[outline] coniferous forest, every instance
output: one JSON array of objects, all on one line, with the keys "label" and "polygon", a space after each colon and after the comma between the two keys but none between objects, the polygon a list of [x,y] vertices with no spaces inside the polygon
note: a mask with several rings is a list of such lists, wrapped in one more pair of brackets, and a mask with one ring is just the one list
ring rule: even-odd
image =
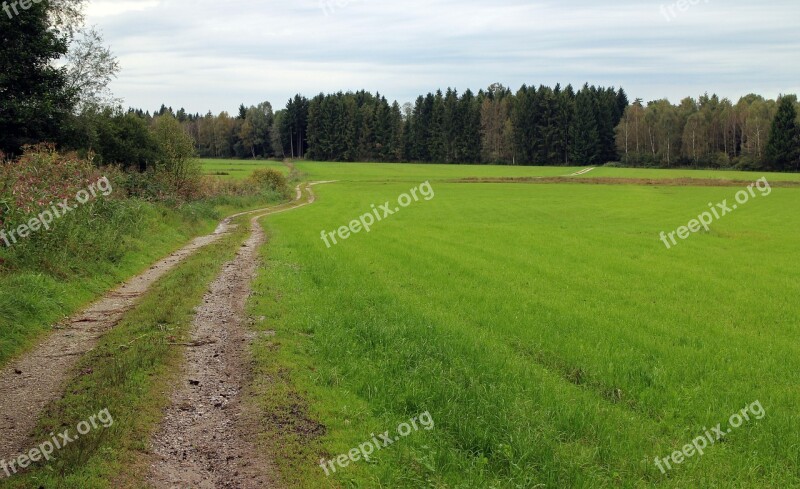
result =
[{"label": "coniferous forest", "polygon": [[599,165],[612,162],[634,167],[691,167],[789,171],[800,170],[800,156],[795,149],[800,138],[796,96],[783,96],[777,101],[750,94],[735,103],[715,95],[683,99],[677,106],[664,99],[646,103],[638,99],[630,102],[625,90],[585,85],[577,91],[571,86],[524,86],[515,92],[497,83],[478,93],[449,89],[417,97],[413,104],[390,102],[385,96],[364,91],[318,95],[310,99],[298,94],[276,112],[268,101],[253,107],[241,106],[237,114],[190,114],[164,106],[152,114],[139,110],[113,116],[119,122],[133,115],[145,121],[153,117],[175,115],[196,142],[198,154],[203,157],[228,158],[302,158],[323,161],[430,162],[435,163],[525,165]]}]

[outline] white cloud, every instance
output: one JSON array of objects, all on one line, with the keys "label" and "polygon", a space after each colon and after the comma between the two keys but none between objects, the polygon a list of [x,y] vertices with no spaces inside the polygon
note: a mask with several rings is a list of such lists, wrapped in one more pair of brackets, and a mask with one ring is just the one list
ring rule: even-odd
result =
[{"label": "white cloud", "polygon": [[125,13],[142,11],[153,8],[159,5],[159,0],[94,0],[88,6],[86,14],[91,18],[99,20],[105,17],[120,15]]},{"label": "white cloud", "polygon": [[94,1],[89,11],[90,21],[99,25],[122,62],[123,72],[112,88],[131,105],[151,110],[163,103],[195,112],[233,110],[242,102],[252,105],[266,99],[279,107],[295,93],[367,89],[406,102],[420,94],[449,86],[477,90],[497,80],[515,89],[521,84],[592,83],[625,87],[631,98],[653,99],[667,96],[674,100],[708,91],[735,98],[753,91],[773,97],[782,92],[800,92],[800,41],[794,24],[800,10],[797,0],[773,0],[756,4],[739,0],[701,2],[667,21],[661,9],[662,2],[626,0],[600,3],[588,0],[538,1],[510,0],[406,0],[394,2],[365,0],[300,0],[292,3],[274,0],[210,0],[112,1]]}]

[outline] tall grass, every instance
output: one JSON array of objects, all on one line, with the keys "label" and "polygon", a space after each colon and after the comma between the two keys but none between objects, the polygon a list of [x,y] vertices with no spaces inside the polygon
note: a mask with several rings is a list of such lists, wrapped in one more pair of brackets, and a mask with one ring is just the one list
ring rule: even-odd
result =
[{"label": "tall grass", "polygon": [[[50,146],[31,147],[19,160],[0,163],[0,230],[11,231],[67,197],[75,210],[54,220],[47,230],[43,228],[7,246],[0,241],[0,367],[32,344],[55,323],[117,284],[149,267],[153,262],[179,248],[195,236],[212,231],[223,215],[286,200],[288,188],[263,185],[253,181],[225,182],[201,178],[191,185],[196,198],[187,199],[186,194],[170,188],[157,173],[124,173],[112,167],[98,168],[73,154],[60,154]],[[108,196],[99,194],[84,204],[76,203],[76,192],[87,189],[102,177],[106,177],[112,190]]]}]

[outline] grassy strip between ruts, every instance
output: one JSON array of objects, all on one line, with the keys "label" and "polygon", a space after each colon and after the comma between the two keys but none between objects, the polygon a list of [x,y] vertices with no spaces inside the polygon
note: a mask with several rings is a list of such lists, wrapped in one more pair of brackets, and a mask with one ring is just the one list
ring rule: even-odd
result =
[{"label": "grassy strip between ruts", "polygon": [[232,259],[248,233],[247,218],[238,218],[239,226],[217,242],[202,249],[154,284],[139,304],[80,361],[62,399],[51,405],[41,419],[35,439],[42,441],[49,439],[48,433],[62,432],[69,427],[74,434],[77,423],[106,408],[115,421],[109,429],[99,428],[55,453],[56,458],[47,463],[40,462],[26,473],[0,481],[0,488],[116,488],[139,487],[147,466],[142,453],[146,450],[152,433],[162,416],[162,409],[166,406],[183,358],[183,348],[173,344],[185,341],[194,315],[192,310],[201,300],[224,263]]}]

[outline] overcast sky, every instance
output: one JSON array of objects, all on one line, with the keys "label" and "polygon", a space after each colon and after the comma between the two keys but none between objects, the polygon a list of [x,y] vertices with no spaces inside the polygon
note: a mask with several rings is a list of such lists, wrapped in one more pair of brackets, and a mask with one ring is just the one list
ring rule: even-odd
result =
[{"label": "overcast sky", "polygon": [[771,98],[781,93],[800,93],[800,0],[688,0],[683,12],[676,3],[646,0],[597,1],[583,0],[537,1],[499,0],[292,0],[89,0],[88,23],[99,26],[123,68],[112,89],[125,105],[152,110],[164,103],[193,112],[235,111],[240,103],[254,105],[267,99],[278,110],[296,92],[312,97],[316,93],[367,89],[403,103],[438,88],[481,89],[497,81],[516,90],[522,83],[553,85],[558,82],[624,87],[631,98],[647,101],[667,97],[674,102],[686,96],[712,92],[734,99],[753,91]]}]

